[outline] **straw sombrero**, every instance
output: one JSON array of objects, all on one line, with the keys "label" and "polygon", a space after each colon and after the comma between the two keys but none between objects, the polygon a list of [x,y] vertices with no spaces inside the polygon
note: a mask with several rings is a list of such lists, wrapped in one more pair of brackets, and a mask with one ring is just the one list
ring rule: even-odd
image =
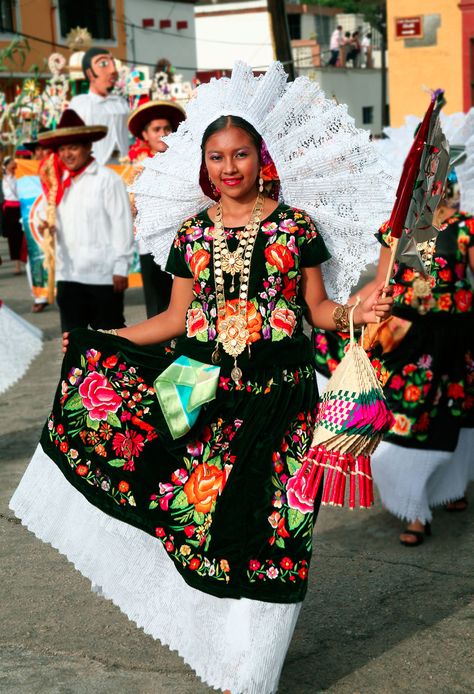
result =
[{"label": "straw sombrero", "polygon": [[165,119],[169,121],[173,131],[176,131],[179,125],[186,117],[184,109],[176,103],[167,101],[148,101],[137,108],[130,116],[128,120],[128,128],[132,135],[142,140],[142,132],[150,121],[157,119]]},{"label": "straw sombrero", "polygon": [[108,129],[106,125],[86,125],[77,113],[71,109],[66,109],[63,113],[56,129],[45,133],[40,133],[37,139],[38,143],[46,147],[57,148],[62,145],[83,142],[94,142],[102,139],[107,135]]}]

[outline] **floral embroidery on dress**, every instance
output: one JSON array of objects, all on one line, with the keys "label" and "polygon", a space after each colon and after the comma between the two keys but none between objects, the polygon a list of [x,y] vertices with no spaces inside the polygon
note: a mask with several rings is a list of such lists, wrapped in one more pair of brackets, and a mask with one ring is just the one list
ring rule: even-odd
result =
[{"label": "floral embroidery on dress", "polygon": [[[52,413],[48,421],[48,430],[50,439],[63,455],[72,469],[89,484],[99,487],[117,503],[135,505],[129,482],[123,479],[114,487],[107,473],[107,466],[133,472],[147,443],[154,440],[158,435],[153,426],[145,420],[150,413],[150,406],[154,401],[154,388],[147,385],[133,366],[127,367],[116,353],[103,359],[100,351],[90,349],[80,359],[80,366],[71,368],[67,378],[61,381],[61,404],[63,421],[59,421]],[[84,451],[90,457],[81,457],[73,445],[74,436],[79,436]],[[103,467],[98,467],[92,458],[104,458]]]}]

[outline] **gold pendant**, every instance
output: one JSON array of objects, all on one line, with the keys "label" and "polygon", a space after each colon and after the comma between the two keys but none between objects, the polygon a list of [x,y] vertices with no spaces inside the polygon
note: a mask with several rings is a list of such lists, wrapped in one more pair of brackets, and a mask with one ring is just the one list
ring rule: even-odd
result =
[{"label": "gold pendant", "polygon": [[423,298],[428,297],[432,293],[430,281],[426,278],[422,277],[417,277],[413,282],[413,293],[416,298]]},{"label": "gold pendant", "polygon": [[222,268],[224,272],[233,276],[241,272],[244,266],[244,262],[240,253],[234,252],[224,251],[221,256]]},{"label": "gold pendant", "polygon": [[242,370],[237,366],[236,362],[234,362],[234,366],[231,372],[231,376],[234,382],[237,383],[241,380],[242,376]]},{"label": "gold pendant", "polygon": [[219,364],[221,360],[221,357],[219,349],[219,344],[217,343],[215,348],[213,352],[212,351],[211,359],[213,364]]},{"label": "gold pendant", "polygon": [[219,326],[219,341],[222,345],[225,352],[230,355],[236,357],[244,351],[249,335],[246,318],[240,314],[236,314],[228,317],[220,321]]}]

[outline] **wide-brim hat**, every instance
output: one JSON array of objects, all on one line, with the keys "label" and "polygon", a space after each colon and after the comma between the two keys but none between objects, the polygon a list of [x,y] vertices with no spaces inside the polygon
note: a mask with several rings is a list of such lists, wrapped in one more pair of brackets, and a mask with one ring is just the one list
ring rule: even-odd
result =
[{"label": "wide-brim hat", "polygon": [[106,125],[86,125],[77,113],[71,109],[66,109],[63,113],[56,129],[49,132],[39,134],[37,139],[38,144],[55,149],[65,144],[82,143],[91,143],[102,139],[107,135],[108,129]]},{"label": "wide-brim hat", "polygon": [[183,108],[174,102],[164,101],[149,101],[138,107],[130,116],[127,123],[129,131],[134,136],[142,140],[142,132],[150,121],[157,119],[165,119],[169,121],[173,131],[176,131],[180,123],[186,118],[186,114]]}]

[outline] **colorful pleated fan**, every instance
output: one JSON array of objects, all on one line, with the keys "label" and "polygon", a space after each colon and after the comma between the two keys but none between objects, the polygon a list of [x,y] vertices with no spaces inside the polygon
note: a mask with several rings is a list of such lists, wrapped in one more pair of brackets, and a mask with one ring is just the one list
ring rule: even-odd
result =
[{"label": "colorful pleated fan", "polygon": [[374,369],[362,346],[356,343],[351,324],[351,338],[348,350],[329,380],[320,400],[312,445],[298,473],[305,498],[314,499],[325,476],[322,497],[323,505],[344,506],[346,483],[349,478],[349,507],[354,509],[357,504],[356,496],[358,491],[358,505],[362,508],[369,508],[373,503],[373,485],[369,458],[395,420],[388,408]]}]

